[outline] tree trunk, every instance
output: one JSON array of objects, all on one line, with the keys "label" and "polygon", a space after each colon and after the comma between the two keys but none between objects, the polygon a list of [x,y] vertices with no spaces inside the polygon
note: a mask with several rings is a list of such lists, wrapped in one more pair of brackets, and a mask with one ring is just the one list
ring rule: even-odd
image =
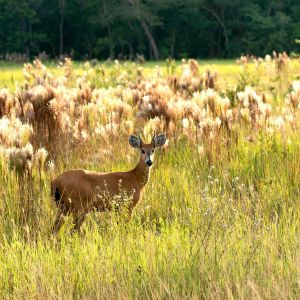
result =
[{"label": "tree trunk", "polygon": [[155,41],[148,26],[144,20],[143,19],[139,19],[143,28],[144,31],[148,39],[150,45],[153,52],[154,58],[155,60],[159,60],[160,55]]},{"label": "tree trunk", "polygon": [[26,20],[23,19],[22,21],[22,25],[23,41],[23,45],[24,49],[23,47],[24,55],[25,53],[28,59],[29,59],[30,54],[29,43],[28,39],[29,33],[27,31]]},{"label": "tree trunk", "polygon": [[59,0],[59,5],[60,17],[59,32],[59,36],[60,42],[59,49],[60,57],[63,53],[63,43],[64,37],[63,33],[64,25],[64,14],[65,4],[65,0]]},{"label": "tree trunk", "polygon": [[[110,59],[113,59],[114,57],[114,45],[112,37],[112,33],[109,20],[108,22],[107,20],[106,24],[107,29],[109,44],[109,53]],[[108,15],[107,7],[106,2],[105,0],[103,2],[103,11],[106,18]]]},{"label": "tree trunk", "polygon": [[111,29],[110,25],[107,25],[108,36],[109,40],[109,51],[110,59],[113,59],[114,57],[114,46],[112,36]]},{"label": "tree trunk", "polygon": [[221,19],[216,12],[206,6],[202,6],[205,10],[209,12],[217,21],[220,25],[222,27],[225,39],[225,45],[227,53],[228,54],[230,55],[229,40],[226,27],[224,22]]},{"label": "tree trunk", "polygon": [[135,56],[132,44],[131,42],[128,42],[129,54],[129,60],[134,60],[135,58]]},{"label": "tree trunk", "polygon": [[128,2],[135,13],[137,19],[140,23],[148,39],[150,47],[153,53],[155,61],[156,60],[158,60],[160,56],[159,53],[157,46],[149,27],[147,24],[139,7],[140,2],[139,1],[135,2],[134,0],[127,0],[127,2]]},{"label": "tree trunk", "polygon": [[28,33],[29,37],[27,39],[26,54],[29,59],[31,54],[31,53],[32,33],[32,26],[30,21],[29,20],[28,29]]},{"label": "tree trunk", "polygon": [[60,41],[59,52],[61,56],[63,53],[63,19],[61,19],[60,26],[60,31],[59,29],[60,33]]},{"label": "tree trunk", "polygon": [[176,31],[174,30],[172,31],[171,42],[171,57],[174,58],[175,56],[175,51],[176,35]]}]

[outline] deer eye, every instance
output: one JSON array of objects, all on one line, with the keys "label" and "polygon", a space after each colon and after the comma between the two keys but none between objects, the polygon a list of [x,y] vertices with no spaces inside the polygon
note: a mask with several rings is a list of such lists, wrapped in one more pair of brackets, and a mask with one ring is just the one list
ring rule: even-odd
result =
[{"label": "deer eye", "polygon": [[141,149],[143,150],[141,150],[142,154],[145,154],[145,150]]}]

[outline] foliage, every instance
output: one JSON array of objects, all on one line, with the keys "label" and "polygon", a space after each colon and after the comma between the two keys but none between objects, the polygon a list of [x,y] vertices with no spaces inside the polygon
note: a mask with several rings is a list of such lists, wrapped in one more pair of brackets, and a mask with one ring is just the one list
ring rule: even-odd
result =
[{"label": "foliage", "polygon": [[299,52],[299,46],[294,41],[300,37],[300,27],[299,20],[300,6],[299,1],[294,0],[284,1],[263,1],[259,0],[245,1],[213,0],[215,1],[197,0],[90,0],[83,1],[75,0],[57,0],[53,1],[41,0],[36,1],[28,0],[0,0],[0,55],[14,52],[25,53],[27,57],[32,57],[41,52],[45,52],[54,58],[67,53],[75,58],[126,58],[135,59],[138,53],[147,58],[154,59],[171,57],[176,58],[197,57],[236,57],[242,54],[253,54],[258,56],[275,51]]}]

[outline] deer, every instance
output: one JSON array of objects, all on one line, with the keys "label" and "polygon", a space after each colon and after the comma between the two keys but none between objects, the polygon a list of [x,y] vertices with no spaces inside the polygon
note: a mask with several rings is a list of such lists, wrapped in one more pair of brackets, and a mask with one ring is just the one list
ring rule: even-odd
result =
[{"label": "deer", "polygon": [[166,136],[164,133],[157,135],[154,134],[149,144],[145,143],[140,136],[131,135],[129,138],[129,144],[134,148],[140,150],[140,157],[136,166],[129,171],[104,173],[80,169],[76,169],[65,171],[54,179],[51,183],[51,194],[58,208],[58,212],[52,230],[53,233],[57,233],[60,229],[64,222],[66,215],[73,214],[74,229],[79,230],[87,214],[92,211],[104,212],[113,210],[115,206],[114,198],[120,199],[121,202],[130,196],[130,200],[126,208],[128,217],[130,220],[133,210],[139,202],[144,189],[150,177],[150,169],[153,164],[154,155],[157,148],[163,147],[166,142]]}]

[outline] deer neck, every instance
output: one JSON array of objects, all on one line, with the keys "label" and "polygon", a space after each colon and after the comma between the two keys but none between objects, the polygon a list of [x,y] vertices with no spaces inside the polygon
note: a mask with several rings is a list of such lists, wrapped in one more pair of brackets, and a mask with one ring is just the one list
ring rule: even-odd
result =
[{"label": "deer neck", "polygon": [[140,159],[137,165],[132,171],[136,176],[138,183],[141,187],[142,188],[146,185],[149,179],[150,173],[150,168]]}]

